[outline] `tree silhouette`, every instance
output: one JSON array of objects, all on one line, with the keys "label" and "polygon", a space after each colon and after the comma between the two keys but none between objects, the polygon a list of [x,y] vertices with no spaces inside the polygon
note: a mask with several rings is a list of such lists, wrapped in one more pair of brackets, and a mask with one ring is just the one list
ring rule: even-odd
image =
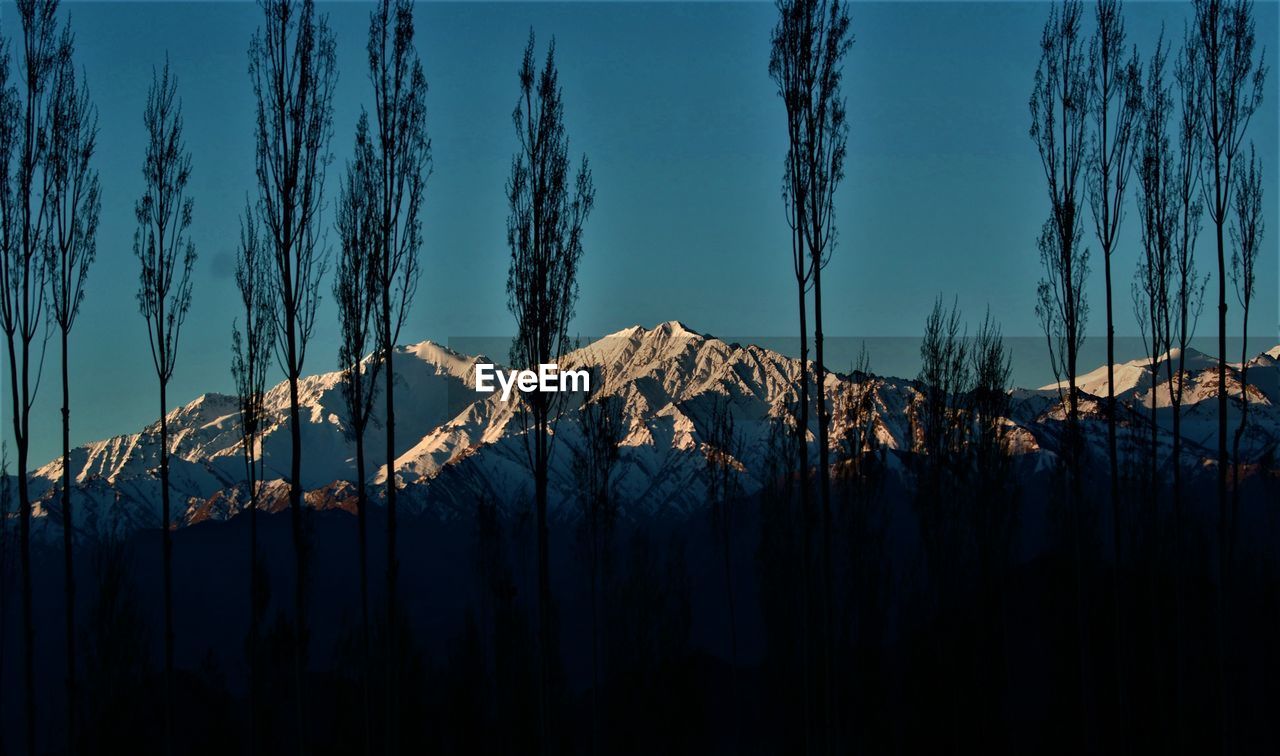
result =
[{"label": "tree silhouette", "polygon": [[738,626],[733,577],[733,533],[736,511],[743,492],[740,478],[742,445],[728,397],[714,395],[703,442],[708,499],[713,537],[720,554],[729,632],[731,676],[730,685],[734,711],[739,711],[738,670]]},{"label": "tree silhouette", "polygon": [[77,738],[76,714],[77,704],[75,595],[70,457],[69,363],[68,337],[80,309],[89,268],[96,256],[96,236],[101,202],[97,171],[91,167],[97,139],[97,112],[90,100],[87,84],[78,78],[72,59],[73,37],[65,26],[58,45],[56,67],[50,101],[50,128],[46,170],[51,227],[46,248],[51,316],[60,336],[62,399],[62,518],[65,576],[67,689],[66,733],[68,753],[74,752]]},{"label": "tree silhouette", "polygon": [[581,513],[578,529],[578,539],[587,564],[591,612],[592,712],[592,731],[593,753],[601,750],[600,720],[601,716],[600,641],[601,606],[605,575],[612,562],[613,533],[619,510],[616,471],[620,458],[620,446],[627,433],[621,396],[600,394],[604,387],[600,371],[592,371],[597,398],[585,397],[578,414],[582,435],[581,447],[574,451],[573,470],[578,484]]},{"label": "tree silhouette", "polygon": [[[1038,149],[1052,210],[1037,242],[1046,276],[1039,282],[1036,312],[1047,338],[1052,369],[1059,382],[1059,395],[1067,405],[1068,449],[1067,455],[1074,486],[1078,485],[1079,441],[1079,414],[1076,381],[1078,351],[1083,340],[1088,311],[1083,289],[1089,270],[1089,250],[1082,245],[1081,180],[1085,167],[1092,64],[1084,52],[1082,37],[1082,3],[1078,0],[1063,0],[1060,7],[1052,7],[1041,37],[1041,57],[1030,102],[1032,120],[1030,134]],[[1067,382],[1066,397],[1062,397],[1061,382]]]},{"label": "tree silhouette", "polygon": [[1089,272],[1089,250],[1082,245],[1081,180],[1085,166],[1092,63],[1085,53],[1081,29],[1083,5],[1079,0],[1066,0],[1053,6],[1042,30],[1040,59],[1029,104],[1032,119],[1030,133],[1041,160],[1051,211],[1037,242],[1045,276],[1038,284],[1036,314],[1045,333],[1052,370],[1057,380],[1059,399],[1066,409],[1066,425],[1063,443],[1071,535],[1074,554],[1077,630],[1079,653],[1081,734],[1084,742],[1091,742],[1088,697],[1088,645],[1085,624],[1082,543],[1085,518],[1081,474],[1082,445],[1077,384],[1077,360],[1089,311],[1083,288]]},{"label": "tree silhouette", "polygon": [[1170,319],[1168,313],[1172,283],[1173,251],[1177,220],[1176,213],[1177,176],[1168,127],[1173,111],[1172,93],[1165,81],[1166,50],[1161,37],[1148,65],[1139,132],[1137,177],[1139,182],[1137,202],[1139,213],[1141,250],[1134,276],[1133,288],[1135,315],[1138,322],[1149,362],[1150,380],[1150,450],[1147,473],[1150,501],[1153,505],[1157,498],[1159,456],[1158,391],[1160,362],[1170,348]]},{"label": "tree silhouette", "polygon": [[1251,144],[1248,160],[1237,177],[1230,234],[1233,244],[1233,250],[1231,267],[1233,283],[1242,311],[1242,337],[1240,379],[1241,389],[1241,418],[1233,439],[1233,506],[1232,539],[1237,538],[1238,516],[1240,492],[1240,445],[1247,428],[1249,411],[1248,374],[1249,359],[1248,342],[1249,314],[1255,291],[1257,262],[1265,229],[1263,218],[1263,183],[1260,163]]},{"label": "tree silhouette", "polygon": [[[958,618],[967,581],[965,539],[966,511],[964,497],[967,482],[965,452],[967,422],[962,401],[969,382],[968,340],[956,302],[947,308],[939,294],[927,319],[920,348],[921,367],[917,377],[918,389],[908,410],[914,455],[916,489],[914,502],[924,559],[924,599],[931,612],[940,617]],[[958,623],[946,633],[939,628],[928,634],[934,663],[938,668],[937,708],[948,716],[947,726],[958,731],[965,719],[961,714],[965,683],[961,659],[967,650],[962,634],[967,628]]]},{"label": "tree silhouette", "polygon": [[[1185,353],[1195,332],[1202,309],[1208,277],[1199,274],[1195,260],[1195,244],[1199,234],[1203,209],[1200,190],[1202,141],[1200,137],[1201,119],[1198,78],[1200,69],[1198,45],[1193,37],[1187,36],[1174,70],[1180,110],[1176,134],[1178,150],[1175,168],[1175,203],[1171,295],[1168,309],[1170,344],[1177,347],[1176,368],[1173,360],[1166,362],[1166,374],[1172,410],[1173,476],[1175,514],[1175,530],[1180,529],[1182,492],[1182,448],[1181,413],[1185,384]],[[1180,548],[1180,535],[1175,534],[1175,549]]]},{"label": "tree silhouette", "polygon": [[31,566],[31,506],[28,478],[31,412],[39,385],[48,333],[40,321],[46,305],[48,271],[43,253],[50,230],[48,150],[52,109],[49,102],[57,70],[57,3],[22,0],[16,4],[21,28],[21,44],[14,84],[9,81],[10,43],[1,43],[0,52],[0,165],[5,185],[0,193],[0,329],[5,333],[10,383],[10,410],[17,456],[17,485],[19,525],[18,543],[22,582],[26,749],[36,752],[33,600]]},{"label": "tree silhouette", "polygon": [[[387,550],[388,554],[387,581],[388,649],[398,649],[395,631],[400,624],[394,616],[398,610],[397,495],[394,397],[395,377],[393,362],[396,343],[414,297],[421,272],[419,256],[422,243],[421,212],[432,161],[426,119],[427,81],[414,44],[413,3],[409,0],[381,0],[370,16],[368,54],[375,101],[374,131],[369,141],[369,168],[376,236],[371,274],[380,298],[375,307],[374,333],[385,381]],[[388,735],[392,750],[397,749],[400,707],[397,700],[399,655],[392,653],[387,655]]]},{"label": "tree silhouette", "polygon": [[1228,397],[1226,384],[1227,264],[1225,239],[1236,181],[1237,162],[1249,123],[1262,101],[1267,70],[1263,52],[1255,65],[1254,58],[1256,43],[1252,1],[1248,0],[1193,0],[1195,43],[1198,47],[1196,79],[1201,120],[1202,158],[1201,189],[1210,219],[1214,225],[1217,255],[1218,345],[1218,439],[1217,484],[1218,500],[1219,610],[1216,614],[1219,655],[1222,749],[1230,750],[1230,689],[1227,678],[1227,632],[1230,607],[1228,588],[1232,567],[1232,534],[1234,509],[1227,497],[1228,455]]},{"label": "tree silhouette", "polygon": [[[1119,469],[1116,438],[1117,423],[1114,372],[1114,326],[1112,292],[1112,257],[1124,215],[1127,183],[1131,173],[1138,116],[1142,106],[1141,70],[1136,49],[1126,58],[1126,36],[1122,4],[1117,0],[1100,0],[1095,7],[1096,30],[1090,45],[1093,73],[1090,93],[1094,130],[1089,158],[1088,194],[1096,235],[1103,251],[1107,340],[1107,410],[1113,554],[1117,566],[1121,564]],[[1113,584],[1113,600],[1116,610],[1116,639],[1120,638],[1119,609],[1120,604],[1118,578]],[[1121,707],[1124,705],[1120,665],[1116,670]]]},{"label": "tree silhouette", "polygon": [[845,547],[835,552],[843,557],[844,580],[842,621],[845,655],[837,654],[836,694],[848,713],[839,724],[842,732],[855,741],[854,749],[873,751],[886,740],[885,698],[888,664],[881,647],[886,629],[890,590],[891,562],[887,553],[888,503],[883,494],[887,477],[886,452],[877,432],[881,425],[877,404],[881,380],[871,374],[870,358],[864,342],[850,371],[849,380],[834,399],[833,425],[838,443],[833,471],[843,501],[838,511]]},{"label": "tree silhouette", "polygon": [[[5,658],[4,643],[8,634],[3,630],[8,627],[10,587],[9,581],[10,573],[9,559],[11,555],[9,527],[9,501],[12,494],[9,473],[8,442],[0,439],[0,675],[3,675]],[[6,742],[4,732],[0,728],[0,751],[4,751]],[[4,696],[0,689],[0,710],[3,710]],[[0,48],[4,45],[0,37]],[[0,49],[0,58],[4,50]]]},{"label": "tree silhouette", "polygon": [[1218,483],[1220,545],[1226,560],[1229,522],[1227,495],[1228,466],[1226,364],[1226,286],[1228,274],[1224,232],[1229,220],[1239,154],[1251,118],[1261,103],[1267,71],[1264,52],[1255,66],[1255,27],[1251,0],[1193,0],[1195,41],[1199,48],[1197,58],[1203,158],[1202,188],[1210,219],[1215,226],[1218,270],[1218,339],[1219,343],[1218,394],[1219,411],[1218,436]]},{"label": "tree silhouette", "polygon": [[968,388],[970,361],[967,341],[963,331],[959,309],[954,302],[949,310],[945,308],[939,295],[926,321],[920,349],[921,367],[917,378],[920,388],[910,414],[916,443],[926,459],[924,479],[920,485],[929,492],[922,495],[928,501],[941,495],[947,477],[959,472],[957,457],[964,451],[966,429],[960,399]]},{"label": "tree silhouette", "polygon": [[[535,66],[535,35],[531,29],[518,74],[521,93],[512,115],[519,146],[512,163],[506,190],[510,211],[507,223],[507,239],[511,254],[507,285],[508,306],[516,320],[517,332],[509,354],[514,367],[528,369],[555,362],[571,347],[568,329],[578,294],[577,273],[583,250],[583,226],[594,205],[595,195],[591,171],[584,155],[574,179],[570,178],[569,140],[563,122],[563,101],[555,59],[555,40],[551,40],[541,72]],[[540,749],[550,748],[548,687],[554,649],[547,520],[549,463],[554,443],[553,430],[559,419],[560,394],[535,392],[522,395],[519,414],[524,433],[526,462],[534,477],[538,563],[538,676]]]},{"label": "tree silhouette", "polygon": [[879,487],[879,471],[876,464],[881,445],[876,435],[876,379],[871,373],[869,356],[864,342],[852,367],[849,383],[841,392],[834,404],[840,430],[837,463],[844,466],[844,473],[840,476],[850,499],[864,499]]},{"label": "tree silhouette", "polygon": [[1003,340],[1002,330],[988,312],[969,347],[971,381],[967,396],[969,438],[967,446],[973,478],[969,488],[969,524],[976,553],[974,569],[976,594],[974,650],[980,665],[974,683],[981,701],[990,707],[981,712],[991,724],[978,730],[988,737],[999,729],[1001,711],[998,705],[1010,662],[1007,616],[1009,601],[1009,578],[1014,559],[1015,539],[1019,515],[1019,493],[1012,461],[1009,419],[1012,405],[1010,394],[1011,358]]},{"label": "tree silhouette", "polygon": [[809,678],[809,593],[812,568],[810,554],[812,523],[809,477],[810,458],[809,443],[809,352],[807,292],[813,277],[813,267],[804,242],[807,195],[800,150],[791,148],[803,139],[803,117],[806,88],[803,66],[805,19],[798,2],[780,0],[777,4],[779,19],[772,32],[769,71],[786,111],[788,143],[782,182],[782,195],[790,234],[793,270],[796,286],[799,326],[798,395],[793,426],[797,441],[792,447],[796,456],[796,476],[798,492],[799,524],[795,539],[799,542],[798,559],[799,606],[802,687],[801,706],[804,725],[802,731],[807,751],[810,736],[812,693]]},{"label": "tree silhouette", "polygon": [[341,246],[333,291],[339,314],[341,336],[338,361],[342,376],[341,390],[348,421],[347,434],[356,446],[357,501],[364,688],[364,747],[367,755],[371,746],[372,710],[370,702],[371,671],[370,662],[370,628],[368,598],[367,515],[368,498],[366,488],[365,433],[372,418],[377,391],[377,376],[381,362],[376,355],[365,358],[374,341],[375,313],[381,296],[378,271],[374,267],[379,260],[380,230],[376,183],[377,161],[369,132],[367,115],[362,114],[357,126],[353,159],[349,162],[340,188],[337,209],[337,226]]},{"label": "tree silhouette", "polygon": [[[967,590],[969,564],[966,540],[967,512],[965,492],[968,484],[966,449],[968,422],[963,401],[970,381],[968,343],[957,304],[945,309],[940,295],[927,319],[920,348],[921,366],[918,377],[919,389],[910,413],[917,468],[915,505],[927,571],[927,600],[940,617],[962,617],[962,596]],[[948,726],[957,730],[963,723],[964,692],[966,687],[962,658],[968,654],[963,634],[967,627],[954,627],[952,632],[935,631],[934,652],[939,670],[939,695],[950,718]]]},{"label": "tree silhouette", "polygon": [[[832,634],[832,517],[830,495],[829,429],[831,416],[826,397],[821,274],[835,247],[834,194],[844,175],[848,124],[842,86],[844,61],[853,41],[847,5],[839,0],[778,0],[779,21],[773,32],[770,72],[786,105],[789,143],[783,192],[793,233],[793,253],[799,292],[802,334],[805,330],[805,287],[811,279],[814,296],[814,334],[819,490],[822,512],[823,645],[825,669],[830,669]],[[824,709],[829,731],[833,715],[830,675],[824,675]],[[807,390],[805,333],[802,337],[802,394]],[[802,460],[801,486],[807,474],[807,450]],[[801,433],[807,432],[807,418],[802,417]]]},{"label": "tree silhouette", "polygon": [[1175,648],[1174,673],[1176,706],[1183,703],[1183,660],[1182,653],[1185,553],[1184,519],[1182,409],[1187,375],[1186,353],[1202,312],[1208,276],[1200,274],[1195,259],[1195,244],[1199,234],[1203,209],[1200,187],[1202,163],[1201,114],[1199,92],[1199,48],[1192,31],[1187,31],[1174,70],[1179,109],[1175,135],[1177,146],[1174,181],[1174,201],[1170,296],[1165,310],[1169,323],[1167,330],[1170,345],[1176,348],[1176,356],[1166,361],[1166,383],[1172,414],[1173,535],[1170,550],[1173,559],[1175,620],[1173,624]]},{"label": "tree silhouette", "polygon": [[303,670],[308,639],[306,605],[307,550],[301,461],[302,449],[300,404],[298,386],[314,325],[326,260],[320,215],[332,131],[332,99],[337,76],[335,39],[326,16],[317,16],[314,0],[262,0],[263,24],[253,35],[249,49],[249,69],[256,101],[256,171],[258,187],[257,212],[274,267],[272,327],[276,355],[289,383],[291,459],[290,468],[290,512],[295,561],[293,658],[296,720],[300,751],[305,751]]},{"label": "tree silhouette", "polygon": [[991,317],[988,311],[969,348],[971,386],[969,390],[968,409],[972,423],[969,445],[979,480],[979,498],[995,507],[1002,493],[1006,500],[1000,512],[993,512],[981,519],[992,528],[992,540],[1002,544],[1006,550],[1010,546],[1014,521],[1014,511],[1010,500],[1009,431],[1006,420],[1010,415],[1012,401],[1009,392],[1011,384],[1011,357],[1004,343],[1002,329]]},{"label": "tree silhouette", "polygon": [[248,638],[249,674],[249,752],[253,753],[257,746],[257,706],[260,626],[265,605],[265,596],[261,586],[263,566],[258,544],[258,517],[260,485],[264,475],[261,441],[265,417],[264,402],[266,374],[270,357],[272,316],[273,308],[270,263],[253,211],[247,203],[242,217],[235,276],[243,310],[243,331],[233,323],[233,351],[232,370],[241,422],[241,445],[247,486],[249,523],[249,584],[250,618]]},{"label": "tree silhouette", "polygon": [[148,138],[143,167],[145,190],[135,206],[137,226],[133,247],[140,264],[138,299],[140,312],[147,321],[149,342],[159,386],[160,417],[159,431],[165,642],[165,749],[173,751],[174,671],[174,641],[172,587],[172,536],[173,516],[170,505],[167,388],[174,372],[180,333],[190,307],[192,292],[191,274],[197,251],[187,232],[192,221],[193,201],[186,192],[191,173],[191,158],[184,141],[181,102],[177,97],[177,82],[166,63],[161,73],[154,73],[143,118]]}]

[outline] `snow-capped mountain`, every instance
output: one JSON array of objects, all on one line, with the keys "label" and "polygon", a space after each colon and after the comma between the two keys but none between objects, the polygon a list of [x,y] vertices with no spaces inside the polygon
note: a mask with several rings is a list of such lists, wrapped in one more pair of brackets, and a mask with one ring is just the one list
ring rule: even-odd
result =
[{"label": "snow-capped mountain", "polygon": [[[726,407],[734,419],[743,492],[749,495],[764,485],[773,428],[794,397],[799,361],[756,346],[727,343],[673,321],[649,329],[633,326],[595,341],[563,357],[561,367],[593,371],[593,397],[618,397],[626,430],[617,472],[618,494],[632,512],[687,512],[705,502],[705,443],[714,407]],[[483,499],[520,506],[532,496],[520,402],[473,390],[474,365],[488,358],[460,354],[430,342],[398,348],[395,358],[397,448],[395,468],[406,508],[448,512]],[[177,524],[232,516],[246,500],[236,398],[208,393],[168,415],[172,443],[171,474]],[[154,527],[159,521],[158,423],[142,431],[80,446],[71,453],[78,529]],[[343,407],[339,371],[304,378],[299,387],[303,443],[302,478],[314,506],[348,506],[353,498],[354,452]],[[919,394],[916,382],[907,379],[829,373],[826,380],[828,397],[856,387],[872,392],[872,426],[881,448],[900,451],[912,448],[908,409]],[[1014,391],[1009,423],[1014,450],[1039,466],[1050,460],[1060,438],[1062,411],[1056,386]],[[1183,423],[1188,464],[1210,457],[1216,440],[1217,362],[1206,354],[1187,352]],[[1279,346],[1249,362],[1250,428],[1243,446],[1250,456],[1275,447],[1280,437],[1280,350]],[[290,454],[288,384],[269,389],[264,454],[267,508],[283,507]],[[570,516],[576,487],[573,460],[583,444],[577,413],[584,396],[565,394],[553,445],[550,484],[558,515]],[[1147,360],[1116,365],[1117,391],[1129,426],[1146,427],[1153,385]],[[1080,377],[1089,442],[1105,444],[1104,406],[1106,367]],[[385,442],[380,413],[367,435],[368,480],[377,496],[386,483]],[[32,491],[40,500],[38,515],[56,507],[62,460],[56,459],[32,473]],[[1170,413],[1164,363],[1155,384],[1160,443],[1169,441]],[[1239,396],[1240,365],[1228,365],[1228,390]],[[838,417],[831,435],[835,445],[842,431]]]},{"label": "snow-capped mountain", "polygon": [[[1179,385],[1169,377],[1182,366],[1182,394],[1181,434],[1190,447],[1189,454],[1214,458],[1217,444],[1218,422],[1218,361],[1214,357],[1190,348],[1183,357],[1175,348],[1160,356],[1155,365],[1156,377],[1153,394],[1152,365],[1149,357],[1114,365],[1116,400],[1148,423],[1154,402],[1156,421],[1164,437],[1172,433],[1173,400],[1171,389]],[[1275,446],[1280,435],[1280,347],[1275,347],[1243,364],[1226,363],[1225,384],[1228,397],[1228,428],[1233,435],[1240,422],[1242,374],[1248,377],[1249,423],[1241,443],[1242,456],[1249,460]],[[1105,398],[1107,391],[1107,370],[1105,365],[1078,378],[1078,390],[1098,399]],[[1091,400],[1085,409],[1097,413],[1105,403]],[[1056,393],[1057,386],[1049,385],[1041,391]]]}]

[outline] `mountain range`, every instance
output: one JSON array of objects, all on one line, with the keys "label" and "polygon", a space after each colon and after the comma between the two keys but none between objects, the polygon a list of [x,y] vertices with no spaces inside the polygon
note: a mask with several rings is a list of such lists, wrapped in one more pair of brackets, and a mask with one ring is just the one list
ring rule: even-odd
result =
[{"label": "mountain range", "polygon": [[[757,346],[728,343],[671,321],[649,329],[633,326],[590,343],[563,357],[559,367],[593,370],[593,395],[619,397],[625,432],[616,477],[617,492],[624,511],[633,515],[687,513],[705,505],[705,443],[716,407],[728,407],[734,421],[742,492],[748,496],[762,488],[775,427],[794,397],[800,361]],[[489,358],[460,354],[430,341],[397,348],[395,360],[397,449],[395,469],[406,509],[449,517],[482,498],[513,507],[532,499],[519,403],[472,390],[474,365]],[[172,481],[178,526],[234,516],[247,500],[236,397],[211,392],[169,412]],[[156,527],[160,517],[158,422],[136,432],[82,445],[71,452],[77,534]],[[354,449],[343,405],[339,371],[305,377],[300,384],[303,483],[313,507],[354,507]],[[892,461],[910,453],[912,429],[908,409],[920,394],[916,380],[862,374],[827,373],[828,397],[854,387],[872,392],[871,428]],[[1037,469],[1051,462],[1060,441],[1063,411],[1057,386],[1013,390],[1008,423],[1012,449],[1021,464]],[[1194,471],[1215,459],[1217,414],[1217,360],[1188,349],[1183,421],[1184,465]],[[1250,423],[1241,454],[1248,461],[1274,450],[1280,440],[1280,346],[1249,361]],[[282,382],[266,392],[263,507],[273,511],[287,507],[287,474],[290,458],[288,386]],[[552,516],[571,517],[576,487],[573,462],[583,443],[577,416],[583,396],[564,394],[551,462]],[[1148,438],[1153,380],[1146,359],[1115,366],[1117,397],[1124,411],[1121,423]],[[58,487],[62,472],[60,457],[30,473],[39,533],[60,527]],[[1105,453],[1106,426],[1101,413],[1107,382],[1105,366],[1079,377],[1087,440]],[[1162,448],[1170,441],[1171,411],[1162,365],[1155,383],[1158,432]],[[385,460],[386,449],[380,413],[366,435],[366,460]],[[367,476],[376,500],[387,483],[386,466],[372,464]],[[1239,397],[1240,364],[1228,365],[1228,392]],[[1231,429],[1238,422],[1238,397],[1231,403]],[[832,445],[841,437],[837,418]]]}]

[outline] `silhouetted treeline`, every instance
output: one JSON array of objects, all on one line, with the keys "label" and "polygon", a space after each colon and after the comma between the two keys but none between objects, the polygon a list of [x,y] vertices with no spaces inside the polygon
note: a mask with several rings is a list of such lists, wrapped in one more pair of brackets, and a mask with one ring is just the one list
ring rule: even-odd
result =
[{"label": "silhouetted treeline", "polygon": [[[780,0],[766,57],[788,129],[782,188],[801,342],[792,388],[761,439],[748,439],[732,388],[684,403],[698,464],[686,484],[705,493],[705,508],[673,513],[636,492],[625,450],[635,428],[605,369],[595,374],[596,392],[571,408],[559,395],[526,394],[515,411],[532,495],[444,510],[400,511],[394,362],[423,271],[423,211],[432,163],[424,73],[410,0],[380,0],[370,12],[367,48],[372,108],[361,112],[336,198],[327,197],[337,65],[335,34],[313,0],[264,0],[248,53],[256,179],[241,219],[235,278],[243,309],[232,329],[243,481],[229,481],[237,517],[178,529],[171,495],[167,391],[193,292],[192,171],[175,75],[157,64],[143,115],[143,192],[135,207],[139,294],[158,383],[159,514],[150,530],[76,527],[70,457],[69,340],[98,247],[97,113],[57,1],[17,0],[18,35],[0,41],[0,322],[5,338],[17,477],[0,476],[0,755],[7,753],[869,753],[1272,753],[1280,741],[1280,552],[1280,480],[1273,447],[1254,449],[1247,345],[1264,237],[1265,175],[1248,135],[1269,75],[1248,0],[1195,0],[1180,45],[1131,46],[1118,0],[1053,2],[1043,28],[1028,106],[1049,212],[1034,243],[1044,269],[1035,305],[1058,388],[1015,404],[1002,328],[988,315],[974,327],[940,296],[924,321],[920,369],[899,407],[888,407],[865,351],[842,382],[824,362],[823,272],[836,246],[836,199],[860,106],[843,94],[855,34],[850,6],[837,0]],[[587,159],[573,163],[554,39],[541,57],[532,29],[516,70],[515,149],[507,182],[508,307],[517,330],[509,360],[524,369],[567,355],[595,183]],[[354,501],[304,491],[301,381],[316,318],[332,254],[342,390],[357,473]],[[1146,345],[1147,380],[1122,400],[1109,363],[1105,401],[1080,391],[1077,363],[1090,315],[1086,204],[1103,257],[1108,363],[1114,362],[1113,259],[1127,212],[1139,229],[1132,302]],[[62,538],[33,542],[29,447],[45,341],[57,332],[62,362],[62,471],[49,498]],[[1217,457],[1192,464],[1181,431],[1190,344],[1210,281],[1218,284],[1216,393]],[[288,514],[261,514],[266,375],[273,357],[288,380]],[[1227,279],[1243,314],[1239,388],[1226,385]],[[1216,273],[1204,275],[1194,253],[1205,210],[1216,232]],[[575,497],[554,506],[552,454],[570,455]],[[381,422],[386,458],[366,464],[365,435]],[[910,431],[901,449],[886,426],[901,419]]]}]

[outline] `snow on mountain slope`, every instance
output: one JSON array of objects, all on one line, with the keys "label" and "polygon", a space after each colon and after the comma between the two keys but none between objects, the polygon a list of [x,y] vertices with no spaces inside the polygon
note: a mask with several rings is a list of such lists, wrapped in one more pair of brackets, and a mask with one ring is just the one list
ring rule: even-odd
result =
[{"label": "snow on mountain slope", "polygon": [[[684,511],[705,502],[705,438],[713,408],[721,404],[733,415],[741,443],[742,487],[749,494],[765,483],[757,477],[766,468],[771,424],[783,415],[799,375],[799,362],[759,347],[724,343],[672,320],[649,330],[634,326],[602,338],[565,356],[560,367],[594,371],[593,397],[618,397],[627,433],[623,440],[617,485],[620,499],[634,507]],[[402,482],[423,485],[420,502],[458,505],[481,496],[508,501],[532,498],[530,477],[525,468],[525,434],[516,400],[504,402],[490,394],[426,437],[396,462]],[[550,475],[553,500],[571,502],[576,485],[571,466],[582,445],[578,412],[583,396],[566,396],[557,430]],[[911,391],[907,381],[867,378],[876,382],[876,431],[882,444],[890,449],[906,446],[908,430],[904,412]],[[831,396],[849,383],[849,378],[830,373],[826,381]],[[816,420],[811,419],[810,440],[816,436]]]},{"label": "snow on mountain slope", "polygon": [[[1217,449],[1218,417],[1218,361],[1211,356],[1188,348],[1183,366],[1181,433],[1190,444],[1208,449]],[[1280,441],[1280,358],[1280,346],[1249,361],[1243,376],[1248,381],[1249,423],[1241,443],[1242,454],[1250,458]],[[1153,398],[1150,360],[1144,358],[1115,365],[1116,396],[1119,403],[1129,406],[1146,423],[1150,418]],[[1158,360],[1154,395],[1156,423],[1164,432],[1172,433],[1173,417],[1170,375],[1170,367],[1177,368],[1179,353],[1175,348]],[[1240,422],[1242,375],[1240,364],[1226,363],[1225,386],[1228,399],[1228,427],[1233,435]],[[1082,391],[1099,399],[1107,394],[1107,372],[1104,366],[1078,378],[1078,387]],[[1092,414],[1101,418],[1101,404],[1094,404]],[[1059,386],[1049,385],[1040,390],[1055,393]],[[1176,389],[1179,384],[1175,380],[1171,386]],[[1086,416],[1092,413],[1086,408]]]},{"label": "snow on mountain slope", "polygon": [[[562,358],[560,367],[592,370],[594,397],[618,397],[626,426],[617,478],[618,494],[631,510],[685,512],[705,503],[706,437],[713,409],[727,406],[739,436],[742,489],[749,494],[763,485],[776,424],[794,400],[799,361],[756,346],[727,343],[672,321],[647,329],[635,325],[583,346]],[[533,499],[519,399],[474,392],[473,367],[487,358],[466,356],[428,342],[396,349],[396,471],[407,510],[437,508],[442,514],[483,498],[516,506]],[[209,393],[170,413],[173,485],[179,523],[228,517],[240,510],[244,497],[236,399]],[[85,445],[72,452],[79,527],[91,528],[107,520],[120,527],[154,526],[160,519],[156,423],[140,432]],[[343,412],[339,372],[304,377],[300,385],[304,484],[316,506],[350,506],[354,454]],[[917,383],[907,379],[828,373],[825,387],[830,398],[856,387],[871,391],[872,428],[882,448],[904,451],[913,447],[909,408],[918,396]],[[1049,464],[1061,439],[1063,411],[1056,386],[1013,391],[1009,424],[1014,451],[1038,466]],[[1209,457],[1216,444],[1217,392],[1217,363],[1209,355],[1188,351],[1183,423],[1188,465]],[[1274,447],[1280,436],[1280,351],[1279,347],[1249,362],[1251,425],[1243,443],[1247,454]],[[570,517],[577,488],[572,464],[583,443],[577,414],[584,396],[564,394],[553,446],[550,483],[556,514]],[[265,459],[269,507],[279,505],[290,460],[288,386],[284,382],[268,391]],[[1152,385],[1149,365],[1141,359],[1115,367],[1122,424],[1140,433],[1148,419]],[[1105,449],[1105,368],[1080,376],[1087,443]],[[368,477],[377,501],[385,484],[385,437],[380,411],[367,436]],[[41,514],[56,510],[55,484],[62,470],[57,459],[32,475]],[[1169,445],[1170,416],[1164,365],[1156,382],[1156,411],[1161,447]],[[1228,366],[1228,391],[1239,395],[1239,367]],[[834,450],[844,429],[837,414],[830,434]],[[1231,428],[1239,419],[1237,398],[1231,403]],[[808,439],[816,440],[816,419],[811,416]]]},{"label": "snow on mountain slope", "polygon": [[[179,516],[188,500],[203,500],[244,478],[237,399],[222,394],[206,394],[167,415],[171,444],[171,484]],[[465,397],[474,360],[426,341],[419,345],[397,348],[394,360],[399,451],[406,450],[418,441],[422,433],[441,424],[457,411],[459,397]],[[72,475],[78,490],[95,491],[104,484],[149,512],[142,520],[159,523],[159,421],[142,431],[80,446],[71,452]],[[353,446],[347,437],[347,423],[340,383],[340,371],[304,377],[299,384],[303,484],[310,490],[335,480],[355,478]],[[288,382],[283,382],[267,390],[265,401],[266,418],[262,453],[268,479],[287,477],[291,459]],[[31,475],[33,495],[52,500],[55,487],[63,472],[60,457],[39,468]],[[378,408],[366,438],[368,460],[384,459],[386,446],[382,411]],[[78,516],[91,517],[98,498],[77,509]]]},{"label": "snow on mountain slope", "polygon": [[[1181,365],[1185,381],[1183,405],[1188,406],[1217,396],[1218,362],[1213,356],[1189,348]],[[1140,404],[1151,407],[1151,365],[1148,357],[1114,365],[1117,400],[1140,400]],[[1272,404],[1280,404],[1275,389],[1280,368],[1280,347],[1276,347],[1247,362],[1251,402],[1259,400],[1259,393]],[[1179,349],[1174,349],[1160,356],[1157,365],[1157,407],[1171,406],[1169,370],[1179,368]],[[1077,384],[1079,390],[1097,397],[1105,397],[1107,392],[1107,369],[1105,365],[1078,377]],[[1228,395],[1240,396],[1241,368],[1239,363],[1226,363],[1226,387]],[[1065,382],[1044,386],[1040,391],[1055,391],[1066,386]]]}]

